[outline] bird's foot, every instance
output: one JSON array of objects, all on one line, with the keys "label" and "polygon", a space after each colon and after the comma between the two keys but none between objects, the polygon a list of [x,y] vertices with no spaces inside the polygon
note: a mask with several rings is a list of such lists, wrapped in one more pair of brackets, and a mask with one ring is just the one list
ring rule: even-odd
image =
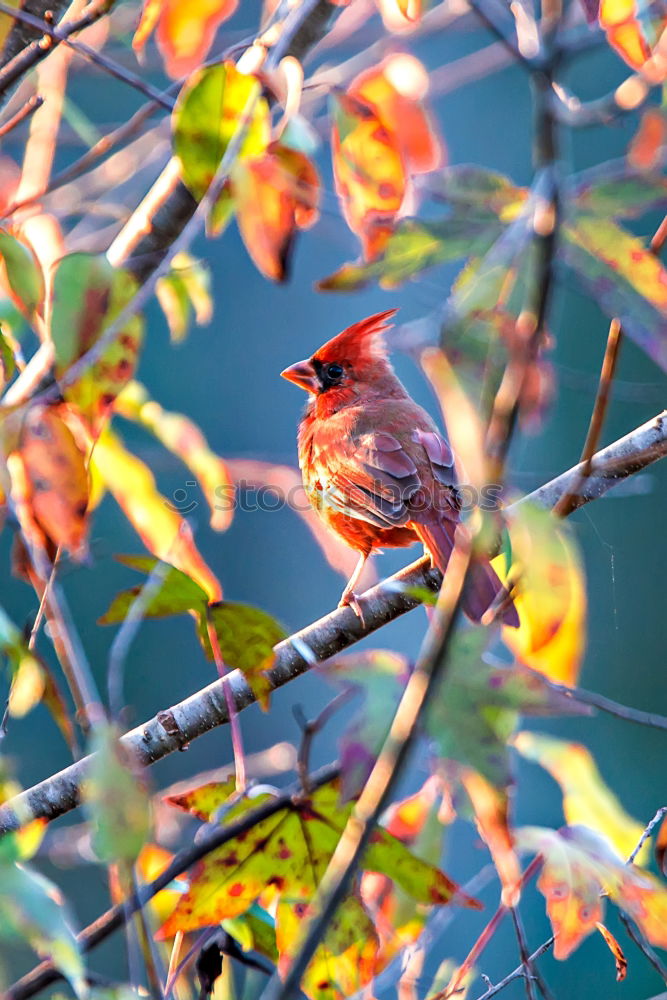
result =
[{"label": "bird's foot", "polygon": [[338,608],[351,607],[355,614],[358,618],[363,628],[365,628],[365,621],[362,609],[357,595],[352,591],[348,592],[344,592],[339,602]]}]

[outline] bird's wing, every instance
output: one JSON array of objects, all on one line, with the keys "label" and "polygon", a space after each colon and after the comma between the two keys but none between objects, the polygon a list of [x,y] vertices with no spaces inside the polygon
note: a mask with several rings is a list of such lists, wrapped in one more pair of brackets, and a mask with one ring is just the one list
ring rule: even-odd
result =
[{"label": "bird's wing", "polygon": [[[312,457],[317,488],[321,491],[321,502],[341,513],[361,519],[382,528],[402,526],[414,519],[417,500],[425,509],[433,504],[429,497],[416,497],[419,491],[429,491],[435,484],[452,488],[453,478],[451,453],[446,443],[437,433],[415,430],[408,451],[396,437],[386,432],[377,431],[351,436],[345,441],[335,440],[330,447],[316,448]],[[450,517],[457,516],[455,503],[451,500],[441,512]]]}]

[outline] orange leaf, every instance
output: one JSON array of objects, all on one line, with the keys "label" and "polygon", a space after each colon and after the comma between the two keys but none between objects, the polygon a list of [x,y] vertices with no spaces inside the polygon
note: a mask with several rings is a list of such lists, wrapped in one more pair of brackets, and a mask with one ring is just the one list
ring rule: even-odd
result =
[{"label": "orange leaf", "polygon": [[332,141],[332,153],[335,184],[344,216],[350,228],[361,240],[364,256],[369,260],[380,254],[393,230],[393,224],[402,206],[407,187],[407,174],[398,137],[394,130],[386,126],[372,104],[348,92],[337,94],[334,99]]},{"label": "orange leaf", "polygon": [[138,52],[142,50],[149,36],[157,25],[156,41],[164,60],[167,73],[173,78],[184,77],[198,67],[205,57],[213,41],[218,27],[233,15],[238,5],[238,0],[150,0],[146,0],[140,21],[133,39],[133,49]]},{"label": "orange leaf", "polygon": [[616,977],[617,981],[622,981],[626,978],[628,962],[617,940],[604,924],[598,922],[597,928],[615,958],[616,966]]},{"label": "orange leaf", "polygon": [[25,474],[26,499],[35,520],[46,536],[57,546],[61,546],[78,559],[86,555],[88,480],[84,459],[71,431],[63,420],[57,407],[33,406],[27,411],[19,437],[19,452]]},{"label": "orange leaf", "polygon": [[667,120],[663,110],[656,108],[648,108],[642,116],[639,128],[631,141],[627,157],[631,166],[638,170],[645,171],[650,171],[660,165],[662,148],[667,143]]},{"label": "orange leaf", "polygon": [[644,64],[651,54],[651,50],[645,38],[640,24],[636,17],[636,5],[635,0],[601,0],[599,15],[600,26],[605,30],[608,42],[629,65],[635,69],[641,69]]},{"label": "orange leaf", "polygon": [[286,277],[288,261],[296,228],[305,228],[316,222],[319,179],[314,167],[305,155],[274,143],[263,156],[239,163],[233,175],[233,190],[235,197],[239,230],[248,251],[259,270],[267,277],[281,282]]},{"label": "orange leaf", "polygon": [[378,65],[363,72],[356,77],[350,89],[355,96],[371,104],[385,125],[394,129],[409,173],[414,174],[432,171],[442,165],[445,159],[445,151],[431,119],[422,102],[428,91],[429,83],[428,74],[422,63],[412,55],[405,53],[396,53],[387,57]]},{"label": "orange leaf", "polygon": [[502,893],[503,903],[508,906],[516,906],[520,896],[521,869],[515,853],[508,818],[509,805],[507,791],[497,789],[477,772],[469,768],[462,768],[460,777],[472,804],[478,829],[491,854],[503,888]]}]

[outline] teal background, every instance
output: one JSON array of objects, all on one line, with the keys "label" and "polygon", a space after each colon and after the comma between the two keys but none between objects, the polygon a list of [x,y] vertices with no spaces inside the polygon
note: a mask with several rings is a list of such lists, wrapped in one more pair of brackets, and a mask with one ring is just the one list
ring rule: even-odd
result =
[{"label": "teal background", "polygon": [[[214,280],[215,317],[209,329],[194,329],[184,345],[172,346],[158,306],[148,308],[148,335],[139,375],[162,406],[191,415],[221,455],[295,464],[295,429],[304,400],[298,390],[278,377],[282,369],[361,316],[398,305],[402,321],[420,317],[442,303],[457,268],[443,267],[392,293],[371,289],[348,295],[316,294],[312,283],[357,255],[357,245],[340,217],[326,151],[319,156],[325,189],[321,222],[298,241],[291,280],[284,288],[271,285],[252,266],[234,225],[218,241],[197,240],[194,251],[209,261]],[[658,465],[571,518],[587,569],[590,637],[580,685],[633,706],[667,714],[664,653],[667,628],[664,577],[667,542],[664,526],[667,467]],[[228,533],[211,533],[203,504],[191,516],[199,547],[220,577],[228,599],[251,602],[272,613],[292,632],[334,608],[344,581],[332,571],[302,522],[290,511],[238,512]],[[559,284],[551,316],[558,395],[539,436],[518,435],[511,454],[511,483],[520,492],[528,491],[576,462],[585,435],[609,323],[594,303],[579,293],[569,278]],[[452,163],[475,162],[509,174],[518,184],[530,182],[531,103],[526,73],[513,66],[433,101]],[[538,728],[587,742],[604,776],[629,811],[645,823],[665,801],[665,734],[600,715],[588,720],[550,720]],[[189,619],[145,622],[127,658],[125,685],[128,725],[134,725],[207,684],[215,675],[199,648]],[[141,552],[142,546],[111,498],[95,514],[92,530],[93,566],[65,569],[63,584],[100,689],[105,690],[107,658],[114,631],[94,624],[118,589],[136,583],[136,576],[113,561],[114,552]],[[541,964],[556,996],[564,1000],[602,996],[635,1000],[660,992],[660,980],[626,937],[610,907],[608,925],[621,939],[631,966],[625,984],[614,983],[614,963],[600,937],[588,939],[566,964],[547,956]],[[664,376],[631,342],[624,343],[604,440],[613,440],[660,411],[664,398]],[[263,750],[279,740],[299,740],[292,705],[312,716],[332,695],[320,676],[301,678],[274,695],[269,715],[251,707],[241,718],[247,751]],[[25,786],[68,764],[68,753],[46,712],[39,708],[26,719],[12,721],[3,748]],[[561,135],[563,171],[567,174],[623,155],[638,121],[633,115],[610,126]],[[74,76],[71,97],[95,123],[120,120],[138,105],[133,93],[91,71]],[[154,789],[231,760],[227,729],[216,731],[151,769]],[[517,821],[559,826],[562,817],[556,785],[534,765],[519,766]],[[604,95],[626,75],[620,61],[602,44],[572,61],[567,82],[583,100]],[[66,890],[81,925],[93,918],[107,901],[103,868],[59,869],[45,861],[42,867]],[[498,901],[496,884],[482,893],[485,914],[460,913],[429,952],[429,968],[448,956],[460,960]],[[151,466],[166,497],[183,487],[191,474],[141,430],[118,421],[127,444]],[[471,826],[459,822],[448,836],[445,867],[459,881],[466,881],[488,858]],[[490,42],[486,32],[453,28],[416,48],[430,67],[442,66]],[[414,656],[427,623],[420,609],[385,628],[362,646],[392,648]],[[478,969],[497,981],[518,964],[516,944],[509,922],[488,948]],[[2,604],[17,623],[23,624],[37,608],[31,591],[4,572],[0,586]],[[526,895],[524,918],[531,948],[549,935],[543,902],[531,888]],[[437,413],[429,388],[410,359],[399,354],[394,359],[399,375],[417,399]],[[95,954],[92,966],[119,979],[125,975],[119,937]],[[345,712],[315,740],[313,764],[332,759]],[[386,576],[418,555],[418,551],[389,553],[377,559],[377,572]],[[3,955],[8,974],[27,969],[31,957],[14,948]],[[254,4],[246,4],[229,29],[251,30],[256,21]],[[6,528],[0,539],[2,566],[8,566],[10,533]],[[635,229],[650,238],[656,220],[645,219]],[[502,994],[509,999],[524,995],[519,981]],[[416,762],[405,787],[425,774]],[[60,828],[82,819],[77,813],[58,822]],[[355,51],[371,36],[371,29],[360,34]],[[137,189],[127,203],[134,203],[144,191]],[[470,996],[484,992],[480,980]],[[51,660],[46,639],[40,648]]]}]

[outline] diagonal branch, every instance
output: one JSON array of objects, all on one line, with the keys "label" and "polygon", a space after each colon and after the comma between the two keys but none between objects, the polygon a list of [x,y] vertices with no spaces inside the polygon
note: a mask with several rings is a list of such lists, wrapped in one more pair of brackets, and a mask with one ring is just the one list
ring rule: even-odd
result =
[{"label": "diagonal branch", "polygon": [[[338,609],[280,643],[276,648],[276,660],[269,674],[272,690],[277,689],[328,658],[340,652],[421,603],[420,590],[437,593],[441,582],[440,574],[431,568],[426,557],[367,591],[360,599],[364,614],[364,627],[350,608]],[[222,682],[216,681],[126,734],[123,741],[143,765],[147,766],[182,748],[203,734],[229,721]],[[667,455],[667,415],[665,411],[597,454],[577,506],[590,502],[626,478]],[[0,807],[0,834],[15,829],[29,818],[53,819],[75,808],[79,801],[79,789],[91,758],[84,758],[15,797]],[[576,466],[533,492],[518,502],[533,501],[552,508],[580,477],[580,467]],[[240,672],[234,670],[228,677],[237,711],[241,711],[256,700]],[[599,701],[597,707],[607,710]]]}]

